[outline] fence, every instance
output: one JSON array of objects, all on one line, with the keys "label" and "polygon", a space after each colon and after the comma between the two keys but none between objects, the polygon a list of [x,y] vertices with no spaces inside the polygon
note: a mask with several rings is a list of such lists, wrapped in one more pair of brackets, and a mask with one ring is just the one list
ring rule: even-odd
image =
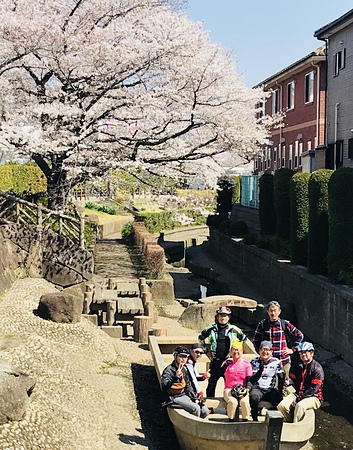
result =
[{"label": "fence", "polygon": [[68,238],[77,245],[84,249],[84,230],[85,222],[83,218],[77,219],[63,214],[26,201],[5,193],[0,193],[0,224],[23,223],[37,226],[41,229],[50,229]]},{"label": "fence", "polygon": [[259,205],[259,175],[242,175],[241,184],[241,204],[244,206],[258,209]]}]

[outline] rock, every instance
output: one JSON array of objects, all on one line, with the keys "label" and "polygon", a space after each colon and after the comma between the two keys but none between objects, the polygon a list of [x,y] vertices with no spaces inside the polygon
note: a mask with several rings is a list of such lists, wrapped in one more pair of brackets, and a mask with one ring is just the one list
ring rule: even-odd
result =
[{"label": "rock", "polygon": [[56,293],[51,293],[42,295],[39,302],[37,313],[41,318],[60,323],[75,323],[80,321],[83,307],[83,299],[65,292],[60,292]]},{"label": "rock", "polygon": [[7,362],[0,362],[0,424],[2,425],[8,422],[17,421],[22,419],[26,411],[29,401],[29,397],[33,390],[36,383],[35,379],[12,367]]}]

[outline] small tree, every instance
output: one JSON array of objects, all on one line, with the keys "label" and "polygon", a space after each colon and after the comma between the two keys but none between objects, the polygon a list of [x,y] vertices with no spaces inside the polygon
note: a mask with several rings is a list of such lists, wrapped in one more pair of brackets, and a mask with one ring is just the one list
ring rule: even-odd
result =
[{"label": "small tree", "polygon": [[216,209],[219,214],[228,215],[232,208],[232,196],[233,192],[232,191],[234,184],[234,180],[228,177],[223,177],[218,180],[217,185],[217,209]]},{"label": "small tree", "polygon": [[291,260],[293,264],[297,264],[306,265],[307,261],[308,232],[309,220],[309,209],[308,186],[310,175],[309,173],[300,172],[293,175],[290,181],[290,214],[291,222],[290,229],[291,251]]}]

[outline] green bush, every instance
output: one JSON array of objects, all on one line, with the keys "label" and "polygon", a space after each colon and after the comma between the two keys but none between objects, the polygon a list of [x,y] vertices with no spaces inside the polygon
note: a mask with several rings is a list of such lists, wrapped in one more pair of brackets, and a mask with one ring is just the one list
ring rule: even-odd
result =
[{"label": "green bush", "polygon": [[123,225],[121,233],[122,235],[122,241],[126,244],[131,245],[134,241],[134,231],[133,226],[131,222],[127,222],[123,224]]},{"label": "green bush", "polygon": [[46,178],[43,173],[39,168],[39,167],[32,163],[22,164],[12,162],[0,166],[0,190],[6,192],[11,192],[17,195],[36,194],[46,192],[47,188]]},{"label": "green bush", "polygon": [[309,182],[309,221],[308,244],[308,272],[327,276],[327,260],[329,236],[328,213],[328,186],[333,170],[325,169],[320,169],[311,174]]},{"label": "green bush", "polygon": [[291,169],[283,168],[276,171],[274,175],[274,201],[276,216],[276,234],[278,238],[290,240],[290,193],[289,195],[290,187],[290,181],[294,173]]},{"label": "green bush", "polygon": [[85,208],[94,210],[108,214],[112,215],[116,215],[117,213],[116,209],[110,206],[102,204],[98,204],[91,202],[86,202],[85,204]]},{"label": "green bush", "polygon": [[213,215],[209,215],[206,220],[206,225],[214,229],[218,229],[221,223],[229,218],[227,214],[215,214]]},{"label": "green bush", "polygon": [[309,216],[309,207],[308,188],[310,173],[301,172],[294,174],[290,181],[290,220],[291,218],[290,228],[291,261],[294,264],[307,265],[307,259],[308,238]]},{"label": "green bush", "polygon": [[241,201],[241,181],[242,177],[240,175],[238,176],[234,176],[234,183],[232,189],[232,197],[231,201],[232,205],[236,203],[240,203]]},{"label": "green bush", "polygon": [[328,186],[329,214],[329,239],[328,262],[328,277],[332,282],[344,284],[353,284],[353,203],[352,199],[353,185],[353,168],[344,167],[335,171],[330,178]]},{"label": "green bush", "polygon": [[261,235],[274,235],[276,232],[276,216],[274,204],[274,176],[270,174],[263,174],[259,179],[259,215],[260,229]]},{"label": "green bush", "polygon": [[177,224],[173,219],[172,211],[162,211],[160,212],[144,212],[136,217],[135,220],[139,222],[143,222],[148,232],[153,234],[158,233],[165,230],[170,230],[175,228]]},{"label": "green bush", "polygon": [[218,228],[219,232],[220,232],[226,235],[229,235],[230,224],[230,220],[228,219],[227,219],[220,223],[220,224]]}]

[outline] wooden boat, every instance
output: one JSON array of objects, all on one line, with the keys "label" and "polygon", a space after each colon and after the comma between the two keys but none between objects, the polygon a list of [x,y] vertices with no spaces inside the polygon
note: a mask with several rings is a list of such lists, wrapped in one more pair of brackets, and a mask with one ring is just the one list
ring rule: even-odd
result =
[{"label": "wooden boat", "polygon": [[[308,410],[302,421],[295,423],[284,423],[281,414],[277,411],[266,410],[266,415],[259,418],[259,422],[229,422],[225,410],[225,403],[222,396],[223,388],[222,378],[217,385],[216,393],[217,397],[206,400],[206,406],[214,407],[215,414],[210,415],[205,419],[201,419],[182,410],[168,408],[169,417],[173,425],[181,450],[265,450],[269,449],[290,450],[309,449],[311,447],[308,441],[313,435],[315,428],[315,415],[313,410]],[[178,345],[183,345],[187,347],[197,341],[197,337],[163,337],[149,336],[149,345],[159,382],[164,368],[173,361],[172,351]],[[257,355],[251,342],[247,340],[244,344],[244,352],[243,357],[250,360]],[[207,370],[208,360],[204,354],[197,364],[199,372]],[[206,381],[200,383],[204,393],[206,389]]]}]

